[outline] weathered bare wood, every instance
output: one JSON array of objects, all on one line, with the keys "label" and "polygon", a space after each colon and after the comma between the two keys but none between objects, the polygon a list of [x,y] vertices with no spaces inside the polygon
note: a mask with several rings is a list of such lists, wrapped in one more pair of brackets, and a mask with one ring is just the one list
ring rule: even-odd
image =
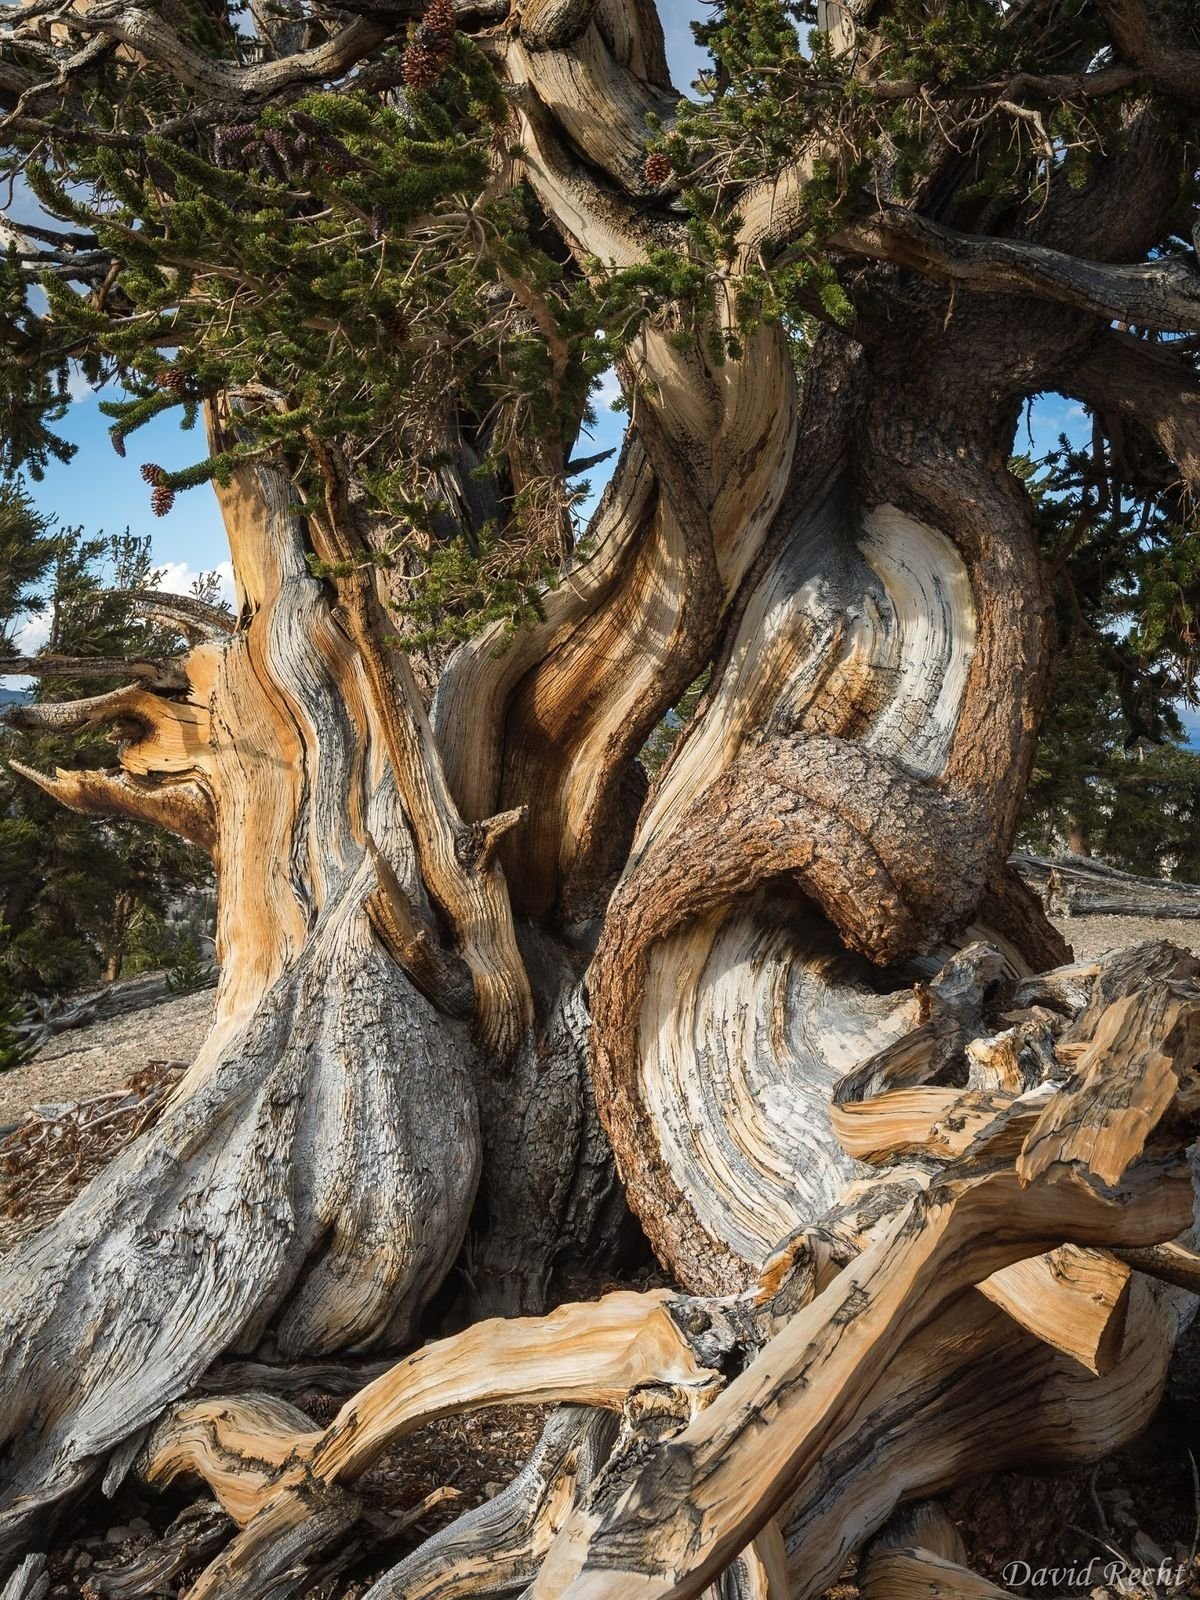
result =
[{"label": "weathered bare wood", "polygon": [[65,657],[47,653],[40,656],[0,659],[0,676],[64,677],[78,679],[116,677],[128,677],[140,681],[149,689],[164,692],[178,692],[188,689],[187,679],[178,661],[128,658]]},{"label": "weathered bare wood", "polygon": [[1065,1245],[1047,1255],[1016,1263],[980,1283],[978,1290],[1033,1335],[1078,1361],[1096,1375],[1111,1372],[1120,1356],[1125,1335],[1131,1275],[1128,1264],[1109,1253]]},{"label": "weathered bare wood", "polygon": [[1010,1594],[968,1570],[963,1538],[937,1502],[920,1502],[897,1513],[866,1547],[856,1577],[862,1600],[955,1600],[1014,1600]]},{"label": "weathered bare wood", "polygon": [[[629,1474],[619,1499],[575,1512],[556,1541],[531,1591],[531,1600],[551,1595],[577,1600],[636,1595],[683,1597],[697,1594],[785,1498],[788,1484],[816,1460],[870,1383],[865,1374],[899,1348],[918,1300],[926,1316],[986,1267],[999,1268],[1023,1223],[1037,1232],[1047,1227],[1046,1190],[998,1176],[979,1180],[925,1213],[919,1226],[907,1215],[805,1311],[797,1315],[766,1351],[676,1440],[668,1441]],[[1167,1217],[1157,1182],[1127,1193],[1125,1214],[1118,1223],[1112,1202],[1079,1187],[1053,1196],[1061,1210],[1053,1223],[1083,1242],[1182,1226],[1190,1213],[1190,1185],[1181,1171]],[[983,1213],[991,1230],[1001,1216],[1009,1242],[979,1239]],[[976,1240],[969,1268],[961,1262],[966,1237]],[[628,1516],[636,1508],[636,1532]]]},{"label": "weathered bare wood", "polygon": [[[367,1387],[321,1432],[284,1402],[253,1396],[190,1402],[175,1409],[147,1446],[145,1472],[153,1483],[187,1472],[202,1476],[243,1530],[193,1591],[205,1600],[240,1582],[254,1595],[291,1560],[303,1563],[349,1531],[360,1513],[348,1488],[382,1451],[423,1421],[480,1404],[558,1400],[624,1411],[627,1448],[617,1447],[588,1490],[578,1482],[548,1509],[545,1455],[491,1511],[461,1520],[376,1587],[378,1600],[412,1592],[431,1597],[479,1592],[482,1529],[499,1535],[531,1597],[695,1596],[714,1583],[716,1595],[770,1595],[790,1586],[784,1528],[802,1519],[823,1458],[848,1434],[859,1440],[869,1465],[863,1416],[894,1405],[910,1416],[927,1380],[930,1427],[947,1392],[933,1352],[955,1348],[966,1393],[982,1346],[1023,1349],[1025,1382],[1040,1387],[1064,1356],[1125,1396],[1108,1425],[1144,1408],[1166,1368],[1158,1305],[1144,1295],[1130,1324],[1130,1270],[1102,1247],[1140,1250],[1179,1233],[1192,1219],[1192,1185],[1184,1151],[1200,1107],[1189,1092],[1200,989],[1184,980],[1157,980],[1144,995],[1116,999],[1095,1034],[1096,1067],[1058,1091],[1015,1097],[960,1147],[932,1159],[946,1169],[881,1186],[858,1226],[857,1254],[839,1271],[813,1271],[797,1241],[775,1271],[768,1301],[702,1302],[658,1291],[569,1307],[547,1318],[482,1325],[416,1353]],[[1102,1173],[1056,1161],[1021,1175],[1033,1130],[1058,1128],[1065,1115],[1094,1122],[1141,1077],[1153,1092],[1163,1057],[1176,1065],[1171,1096],[1150,1098],[1140,1138],[1124,1141]],[[924,1547],[882,1565],[888,1580],[951,1583],[961,1562]],[[1131,1000],[1140,1002],[1158,1045],[1105,1049],[1105,1040],[1121,1040]],[[998,1438],[1019,1425],[1030,1395],[1022,1385],[997,1419]],[[1160,1360],[1149,1363],[1125,1344],[1127,1327],[1141,1340],[1159,1337]],[[1159,1125],[1179,1142],[1145,1160],[1146,1141]],[[827,1549],[801,1592],[815,1593],[835,1552]],[[1011,1319],[1004,1334],[983,1298],[963,1293],[975,1286]],[[1034,1335],[1044,1353],[1032,1361],[1014,1322]],[[727,1382],[719,1370],[737,1350],[746,1365]],[[914,1092],[901,1086],[871,1097],[879,1103]],[[853,1473],[842,1481],[847,1498],[862,1489]],[[986,1451],[993,1436],[985,1426],[972,1444]],[[973,1403],[986,1409],[990,1391],[975,1386]],[[794,1275],[809,1287],[796,1297],[788,1280]]]},{"label": "weathered bare wood", "polygon": [[412,1555],[378,1580],[370,1592],[372,1600],[457,1600],[461,1596],[517,1593],[532,1581],[545,1554],[574,1501],[587,1490],[611,1454],[618,1432],[618,1419],[612,1412],[565,1406],[553,1413],[535,1450],[520,1473],[500,1495],[429,1539]]},{"label": "weathered bare wood", "polygon": [[67,807],[87,815],[125,817],[155,823],[211,852],[216,842],[216,828],[211,797],[202,784],[178,777],[168,782],[147,781],[144,776],[135,776],[121,770],[112,773],[58,769],[53,778],[16,761],[9,761],[12,769]]},{"label": "weathered bare wood", "polygon": [[863,221],[851,223],[839,232],[836,243],[850,252],[913,267],[934,277],[993,294],[1025,289],[1062,303],[1098,313],[1106,319],[1131,321],[1142,327],[1175,331],[1200,330],[1200,275],[1185,254],[1131,266],[1083,259],[1032,242],[971,237],[898,205]]},{"label": "weathered bare wood", "polygon": [[[346,473],[323,439],[309,441],[327,492],[300,508],[280,467],[243,465],[220,490],[239,589],[237,623],[167,600],[158,611],[195,642],[167,699],[140,688],[33,714],[56,728],[113,721],[121,772],[34,779],[85,812],[152,818],[211,845],[221,873],[216,1027],[158,1128],[101,1175],[72,1210],[0,1268],[1,1547],[15,1549],[151,1424],[150,1476],[199,1471],[243,1525],[194,1594],[281,1597],[340,1565],[372,1537],[354,1484],[377,1454],[429,1417],[505,1400],[569,1401],[518,1486],[446,1531],[377,1588],[381,1596],[481,1593],[485,1559],[533,1596],[808,1600],[906,1495],[926,1495],[993,1460],[1088,1458],[1144,1422],[1170,1349],[1169,1295],[1132,1264],[1191,1285],[1192,1266],[1162,1242],[1191,1216],[1181,1145],[1195,1113],[1192,971],[1169,951],[1031,980],[1062,946],[1006,866],[1047,682],[1054,625],[1029,500],[1006,467],[1021,398],[1088,379],[1117,309],[1152,326],[1192,325],[1198,280],[1187,262],[1144,261],[1147,224],[1101,204],[1075,260],[1054,203],[1039,237],[959,235],[913,206],[849,228],[843,247],[910,266],[923,358],[862,299],[853,337],[828,329],[797,376],[780,329],[738,327],[738,280],[766,241],[810,228],[806,185],[831,147],[824,131],[744,196],[742,234],[701,327],[649,317],[621,362],[631,430],[585,554],[506,653],[488,628],[445,665],[433,701],[390,639],[387,586],[370,571]],[[496,141],[497,182],[525,178],[579,272],[689,246],[670,188],[645,172],[646,113],[671,114],[659,22],[648,0],[532,0],[519,9],[457,5],[459,20],[507,22],[484,41],[507,86],[514,126]],[[405,1346],[476,1219],[464,1272],[507,1310],[541,1302],[554,1261],[612,1222],[611,1169],[590,1101],[589,1044],[600,1108],[628,1189],[664,1260],[698,1295],[616,1296],[542,1320],[476,1325],[377,1374],[325,1430],[271,1395],[194,1398],[212,1362],[229,1351],[324,1372],[323,1358]],[[261,24],[276,56],[245,66],[207,54],[167,9],[34,3],[6,24],[36,60],[53,59],[59,35],[117,47],[227,108],[300,91],[401,40],[414,6],[350,7],[326,40]],[[635,760],[653,726],[710,664],[710,686],[644,806]],[[1178,420],[1191,391],[1150,382],[1154,434],[1188,477],[1195,431]],[[976,1581],[926,1527],[923,1582]],[[839,52],[865,39],[867,6],[822,7]],[[41,97],[23,60],[0,70],[0,95]],[[1157,53],[1118,28],[1131,62]]]},{"label": "weathered bare wood", "polygon": [[181,595],[155,588],[126,590],[117,592],[139,613],[177,629],[194,643],[218,641],[234,630],[236,619],[222,608],[200,600],[193,595]]},{"label": "weathered bare wood", "polygon": [[354,1393],[390,1369],[392,1361],[311,1362],[280,1366],[257,1362],[222,1361],[207,1372],[197,1386],[207,1394],[236,1394],[252,1390],[286,1397],[314,1392],[335,1396]]},{"label": "weathered bare wood", "polygon": [[1051,860],[1017,853],[1011,862],[1023,880],[1035,887],[1055,914],[1071,916],[1094,915],[1189,919],[1200,917],[1200,886],[1125,873],[1091,857],[1065,856]]},{"label": "weathered bare wood", "polygon": [[[249,1524],[295,1478],[297,1485],[351,1483],[363,1474],[381,1452],[424,1423],[487,1404],[568,1402],[609,1408],[621,1406],[631,1391],[643,1385],[663,1385],[693,1394],[692,1405],[701,1405],[717,1380],[716,1370],[703,1364],[671,1312],[676,1298],[664,1290],[642,1295],[617,1291],[594,1303],[567,1306],[545,1318],[485,1322],[420,1351],[388,1371],[349,1401],[326,1430],[313,1430],[304,1415],[280,1400],[258,1395],[187,1402],[171,1413],[147,1445],[145,1475],[150,1483],[167,1483],[183,1472],[200,1472],[238,1524]],[[710,1348],[714,1360],[721,1352],[721,1335],[714,1329]]]},{"label": "weathered bare wood", "polygon": [[0,1600],[43,1600],[50,1588],[50,1576],[46,1571],[46,1556],[32,1552],[22,1560],[9,1578],[0,1594]]},{"label": "weathered bare wood", "polygon": [[1078,1063],[1072,1081],[1047,1106],[1026,1141],[1016,1170],[1025,1183],[1059,1168],[1073,1167],[1103,1183],[1115,1184],[1132,1159],[1136,1159],[1184,1081],[1192,1078],[1200,1053],[1200,1011],[1196,1004],[1194,985],[1160,982],[1114,1003],[1104,1015]]},{"label": "weathered bare wood", "polygon": [[183,1571],[209,1559],[228,1541],[231,1529],[230,1519],[220,1506],[210,1501],[201,1501],[181,1512],[155,1545],[118,1566],[105,1570],[102,1580],[102,1593],[116,1600],[136,1600],[168,1584]]},{"label": "weathered bare wood", "polygon": [[1176,1242],[1167,1242],[1162,1244],[1142,1249],[1115,1251],[1116,1255],[1131,1267],[1141,1272],[1194,1294],[1200,1294],[1200,1255],[1195,1250]]}]

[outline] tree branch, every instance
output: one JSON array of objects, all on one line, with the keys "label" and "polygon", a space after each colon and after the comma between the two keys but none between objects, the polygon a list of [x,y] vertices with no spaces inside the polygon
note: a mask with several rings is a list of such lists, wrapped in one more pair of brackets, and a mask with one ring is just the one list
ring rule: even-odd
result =
[{"label": "tree branch", "polygon": [[53,677],[79,679],[127,676],[139,680],[146,688],[166,692],[182,692],[188,689],[188,681],[181,664],[182,658],[160,660],[137,658],[68,657],[48,654],[29,657],[13,657],[0,660],[0,677],[15,676]]},{"label": "tree branch", "polygon": [[34,702],[11,707],[0,720],[20,730],[46,729],[68,734],[108,724],[116,726],[122,767],[136,776],[191,775],[206,769],[209,746],[209,716],[206,709],[186,702],[165,700],[137,685],[127,685],[105,694],[64,702]]},{"label": "tree branch", "polygon": [[189,595],[180,595],[154,589],[134,589],[112,592],[124,599],[142,615],[179,628],[187,637],[196,641],[210,642],[228,637],[234,630],[237,621],[228,611]]},{"label": "tree branch", "polygon": [[145,719],[147,695],[132,685],[126,685],[103,694],[60,702],[33,702],[12,707],[1,719],[9,726],[22,731],[46,729],[66,733],[80,732],[88,728],[129,718]]},{"label": "tree branch", "polygon": [[68,25],[76,31],[98,33],[127,47],[145,60],[166,69],[177,81],[215,99],[234,105],[267,99],[296,88],[336,78],[380,45],[390,34],[393,24],[360,15],[323,44],[293,56],[245,67],[217,60],[179,35],[156,11],[113,1],[84,13],[72,11]]},{"label": "tree branch", "polygon": [[1200,100],[1200,50],[1185,48],[1155,35],[1145,0],[1098,0],[1097,8],[1103,16],[1118,50],[1146,76],[1156,89],[1186,100]]},{"label": "tree branch", "polygon": [[9,763],[10,767],[67,808],[86,815],[129,819],[156,824],[211,853],[216,844],[216,819],[211,798],[198,782],[156,784],[138,779],[125,772],[75,771],[59,768],[53,778],[15,760]]},{"label": "tree branch", "polygon": [[372,925],[394,958],[425,996],[446,1015],[469,1019],[475,1009],[470,971],[464,962],[442,948],[434,930],[413,904],[400,883],[390,863],[369,836],[367,842],[379,885],[366,904]]},{"label": "tree branch", "polygon": [[502,872],[486,859],[464,861],[460,842],[469,835],[455,806],[435,739],[407,658],[389,648],[387,618],[372,579],[363,568],[361,546],[354,530],[343,460],[311,434],[308,441],[325,480],[324,514],[310,516],[310,533],[318,556],[332,566],[351,570],[333,580],[348,634],[358,648],[382,723],[383,739],[414,835],[428,889],[451,921],[474,984],[476,1028],[485,1045],[507,1060],[533,1019],[532,993],[516,942],[511,906]]},{"label": "tree branch", "polygon": [[520,14],[520,35],[527,47],[534,50],[563,48],[579,37],[588,26],[595,10],[596,0],[526,0]]},{"label": "tree branch", "polygon": [[1107,330],[1093,346],[1089,355],[1059,380],[1062,392],[1102,413],[1116,413],[1148,430],[1177,468],[1191,492],[1200,494],[1200,376],[1190,364],[1179,359],[1168,346],[1147,342],[1115,330]]},{"label": "tree branch", "polygon": [[963,234],[902,208],[890,208],[870,218],[844,225],[833,237],[833,244],[848,253],[912,269],[935,279],[986,293],[1026,293],[1095,312],[1109,320],[1117,320],[1155,331],[1200,332],[1200,274],[1183,257],[1132,264],[1112,264],[1076,258],[1051,248],[1019,240]]}]

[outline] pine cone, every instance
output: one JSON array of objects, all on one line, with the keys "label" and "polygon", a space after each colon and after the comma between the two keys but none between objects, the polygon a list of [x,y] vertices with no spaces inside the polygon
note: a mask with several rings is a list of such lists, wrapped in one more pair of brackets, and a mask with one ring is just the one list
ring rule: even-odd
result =
[{"label": "pine cone", "polygon": [[286,167],[290,168],[294,159],[294,154],[291,137],[281,129],[273,128],[264,131],[263,140],[275,153]]},{"label": "pine cone", "polygon": [[242,150],[254,137],[256,131],[254,123],[244,123],[224,126],[217,129],[214,142],[214,154],[217,165],[224,166],[231,160],[236,152]]},{"label": "pine cone", "polygon": [[160,388],[178,395],[185,394],[187,386],[187,378],[185,373],[177,367],[169,367],[156,374],[153,381]]},{"label": "pine cone", "polygon": [[655,151],[647,155],[644,165],[643,176],[648,186],[657,187],[666,182],[673,173],[673,165],[669,157],[661,151]]},{"label": "pine cone", "polygon": [[122,458],[126,457],[125,437],[122,431],[117,428],[110,429],[110,439],[113,447],[118,456]]},{"label": "pine cone", "polygon": [[435,87],[443,76],[433,52],[416,38],[406,47],[403,63],[404,79],[407,87],[415,91],[426,91]]},{"label": "pine cone", "polygon": [[452,53],[454,36],[457,27],[452,0],[430,0],[422,20],[422,26],[431,37],[448,46]]},{"label": "pine cone", "polygon": [[153,514],[157,517],[162,517],[169,513],[173,506],[175,499],[175,490],[164,484],[159,484],[154,487],[151,497],[151,507]]},{"label": "pine cone", "polygon": [[452,0],[430,0],[423,18],[405,52],[404,61],[404,75],[407,86],[415,90],[429,90],[438,83],[453,60],[456,28]]},{"label": "pine cone", "polygon": [[270,177],[281,183],[287,183],[289,176],[288,167],[271,144],[264,141],[250,147],[263,171]]},{"label": "pine cone", "polygon": [[165,470],[159,465],[154,463],[144,463],[140,469],[141,476],[146,483],[152,486],[160,486],[165,482],[166,476]]}]

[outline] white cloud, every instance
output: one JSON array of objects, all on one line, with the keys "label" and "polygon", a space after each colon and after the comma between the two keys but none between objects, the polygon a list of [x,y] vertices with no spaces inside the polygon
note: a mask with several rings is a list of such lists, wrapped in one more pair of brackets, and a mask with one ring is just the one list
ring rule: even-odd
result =
[{"label": "white cloud", "polygon": [[31,613],[16,630],[14,640],[17,651],[22,655],[32,655],[42,648],[49,640],[51,620],[49,609],[41,613]]},{"label": "white cloud", "polygon": [[[12,646],[14,654],[22,656],[33,655],[48,642],[50,627],[50,617],[47,613],[29,613],[22,623],[16,627],[12,636]],[[0,680],[0,688],[11,691],[25,691],[35,686],[35,680],[30,677],[6,676]]]},{"label": "white cloud", "polygon": [[594,393],[593,399],[598,409],[606,409],[624,396],[615,368],[610,368],[601,375],[598,387]]},{"label": "white cloud", "polygon": [[94,387],[88,381],[78,363],[73,361],[69,365],[68,390],[69,399],[73,404],[113,392],[119,387],[111,380]]},{"label": "white cloud", "polygon": [[[155,569],[159,587],[165,592],[175,594],[189,594],[195,581],[200,577],[200,572],[185,561],[170,561]],[[216,564],[213,569],[219,576],[221,598],[232,606],[236,603],[232,561],[226,560]]]},{"label": "white cloud", "polygon": [[71,363],[68,381],[68,393],[72,404],[88,399],[95,392],[79,366],[75,363]]}]

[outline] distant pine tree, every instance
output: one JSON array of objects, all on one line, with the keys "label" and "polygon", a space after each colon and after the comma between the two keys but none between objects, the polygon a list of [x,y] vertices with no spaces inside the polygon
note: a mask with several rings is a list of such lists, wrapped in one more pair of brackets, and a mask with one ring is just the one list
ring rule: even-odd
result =
[{"label": "distant pine tree", "polygon": [[[211,882],[211,869],[203,852],[161,830],[69,813],[8,766],[6,760],[0,772],[0,966],[14,995],[62,991],[90,981],[115,979],[128,969],[170,962],[177,953],[165,922],[171,903]],[[0,579],[0,638],[11,656],[17,624],[31,609],[49,613],[49,631],[43,652],[75,657],[162,656],[178,648],[178,637],[137,619],[124,592],[154,585],[148,540],[128,533],[111,538],[85,537],[78,528],[50,534],[16,490],[0,501],[0,541],[18,520],[41,530],[23,545],[24,567]],[[5,756],[41,770],[114,765],[112,745],[104,730],[82,735],[4,730]],[[103,693],[120,679],[45,679],[34,698],[60,701]]]},{"label": "distant pine tree", "polygon": [[1132,493],[1122,481],[1122,464],[1104,444],[1078,449],[1064,440],[1043,462],[1015,464],[1035,495],[1044,556],[1056,587],[1059,644],[1050,693],[1023,813],[1020,843],[1045,854],[1064,849],[1101,856],[1125,870],[1184,881],[1200,881],[1200,755],[1186,748],[1180,705],[1195,699],[1197,679],[1195,619],[1200,608],[1200,581],[1193,530],[1173,514],[1170,502]]}]

